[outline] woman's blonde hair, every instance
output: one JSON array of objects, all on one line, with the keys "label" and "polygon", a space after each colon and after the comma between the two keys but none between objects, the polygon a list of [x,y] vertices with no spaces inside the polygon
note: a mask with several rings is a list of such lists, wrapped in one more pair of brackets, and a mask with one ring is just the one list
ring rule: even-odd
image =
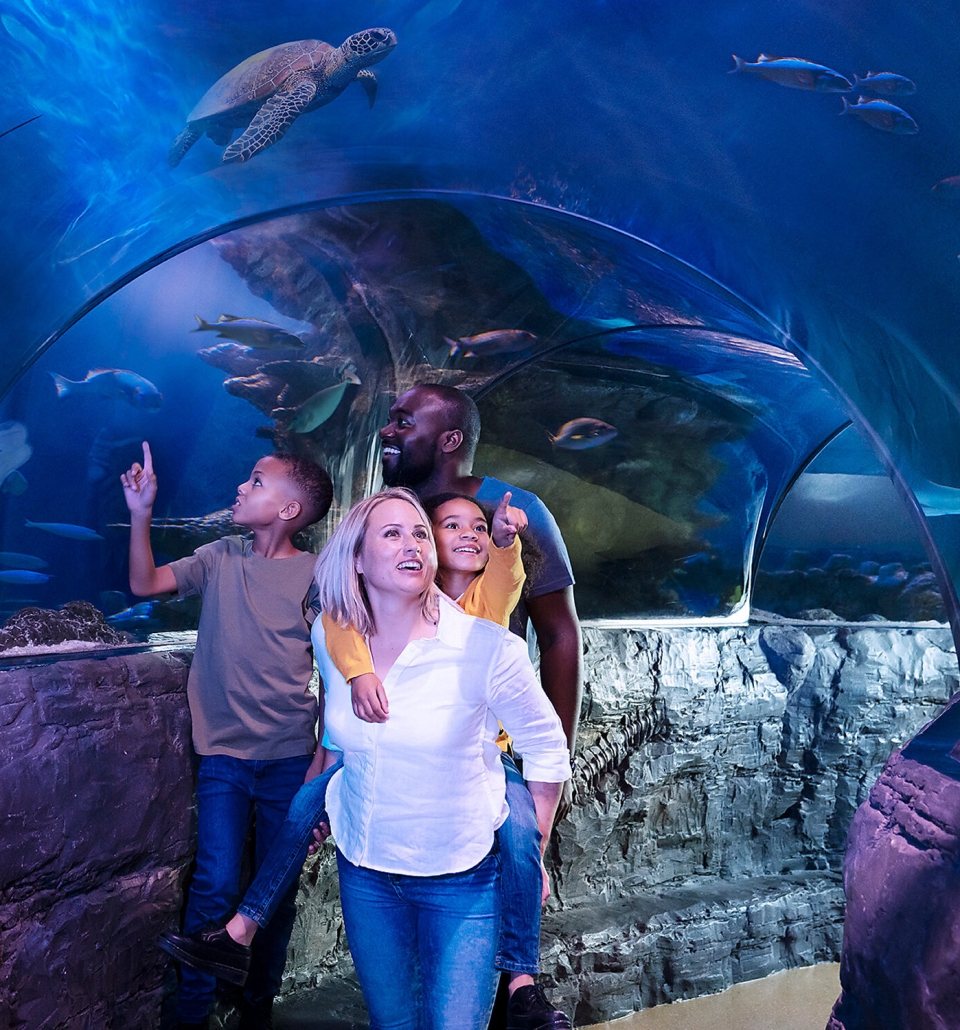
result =
[{"label": "woman's blonde hair", "polygon": [[437,621],[439,590],[434,581],[437,569],[436,551],[431,524],[416,495],[408,489],[399,487],[386,489],[354,504],[337,527],[317,559],[314,576],[318,589],[318,599],[321,610],[342,626],[352,625],[365,637],[377,631],[361,573],[356,570],[356,560],[362,549],[371,516],[375,509],[388,500],[397,499],[407,502],[415,509],[426,530],[430,544],[429,553],[423,553],[422,558],[430,573],[429,583],[421,597],[421,609],[424,617],[433,622]]}]

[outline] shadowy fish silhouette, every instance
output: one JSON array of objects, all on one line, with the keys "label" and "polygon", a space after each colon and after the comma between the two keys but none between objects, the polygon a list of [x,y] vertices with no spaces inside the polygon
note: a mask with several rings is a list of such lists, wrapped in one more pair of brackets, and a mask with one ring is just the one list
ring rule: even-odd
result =
[{"label": "shadowy fish silhouette", "polygon": [[29,528],[36,528],[57,536],[80,541],[104,540],[102,536],[95,531],[86,527],[67,523],[42,523],[25,520],[25,525]]},{"label": "shadowy fish silhouette", "polygon": [[28,433],[26,426],[18,421],[8,421],[0,424],[0,483],[4,483],[16,469],[27,461],[32,456],[32,448],[27,439]]},{"label": "shadowy fish silhouette", "polygon": [[960,174],[942,179],[931,188],[933,191],[937,192],[938,196],[951,201],[960,201]]},{"label": "shadowy fish silhouette", "polygon": [[847,92],[853,88],[852,83],[841,74],[825,66],[794,57],[781,58],[760,54],[756,63],[749,63],[732,54],[735,66],[728,74],[745,73],[755,75],[785,87],[824,92]]},{"label": "shadowy fish silhouette", "polygon": [[131,371],[122,369],[95,369],[88,372],[83,381],[72,381],[55,372],[50,372],[55,384],[58,398],[62,399],[74,395],[91,395],[106,398],[122,398],[135,407],[145,409],[156,409],[162,405],[162,395],[155,385],[143,377]]},{"label": "shadowy fish silhouette", "polygon": [[29,484],[24,475],[18,470],[14,470],[5,477],[0,485],[0,492],[13,496],[21,496],[27,489]]},{"label": "shadowy fish silhouette", "polygon": [[598,447],[614,438],[619,434],[617,428],[603,421],[588,417],[582,417],[568,421],[559,428],[556,435],[547,434],[553,446],[570,450],[583,450]]},{"label": "shadowy fish silhouette", "polygon": [[48,568],[48,563],[44,560],[38,557],[32,555],[15,552],[5,552],[0,552],[0,564],[15,569],[38,571]]},{"label": "shadowy fish silhouette", "polygon": [[854,88],[862,88],[872,92],[888,95],[909,95],[916,92],[916,86],[914,82],[905,76],[890,72],[882,72],[876,73],[868,70],[867,76],[862,78],[854,74]]},{"label": "shadowy fish silhouette", "polygon": [[876,129],[895,134],[916,134],[920,127],[906,111],[887,101],[867,98],[860,96],[856,104],[851,105],[846,97],[842,97],[843,109],[841,115],[850,114]]},{"label": "shadowy fish silhouette", "polygon": [[218,337],[232,340],[244,346],[264,350],[277,350],[305,347],[300,337],[272,323],[257,318],[245,318],[222,313],[216,323],[211,323],[196,315],[198,326],[192,332],[205,331],[217,332]]},{"label": "shadowy fish silhouette", "polygon": [[319,391],[295,408],[276,408],[271,413],[271,417],[281,421],[290,416],[290,420],[284,428],[285,431],[303,434],[311,432],[330,418],[339,406],[348,385],[360,385],[360,380],[354,373],[348,372],[343,382]]},{"label": "shadowy fish silhouette", "polygon": [[155,610],[159,608],[163,602],[153,600],[138,603],[121,611],[106,617],[105,622],[112,624],[129,624],[148,621],[152,616]]},{"label": "shadowy fish silhouette", "polygon": [[445,336],[443,341],[450,347],[450,357],[462,352],[465,357],[483,356],[521,351],[531,348],[537,341],[537,335],[527,331],[515,329],[504,329],[491,331],[471,336],[461,337],[455,340]]},{"label": "shadowy fish silhouette", "polygon": [[48,582],[52,577],[51,575],[35,571],[20,569],[6,569],[0,571],[0,582],[11,584],[42,584]]}]

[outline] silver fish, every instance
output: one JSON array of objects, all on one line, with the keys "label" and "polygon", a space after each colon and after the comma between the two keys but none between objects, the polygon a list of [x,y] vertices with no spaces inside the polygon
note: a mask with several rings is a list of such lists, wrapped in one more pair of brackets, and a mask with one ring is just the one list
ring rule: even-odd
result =
[{"label": "silver fish", "polygon": [[4,482],[13,472],[27,461],[32,456],[32,448],[27,439],[28,434],[26,426],[16,421],[8,421],[0,424],[0,483]]},{"label": "silver fish", "polygon": [[909,95],[915,93],[916,89],[915,83],[907,77],[891,72],[882,72],[876,73],[869,70],[866,77],[861,77],[854,75],[854,88],[862,88],[872,92],[888,95]]},{"label": "silver fish", "polygon": [[104,540],[102,536],[95,531],[86,527],[67,523],[42,523],[25,520],[25,525],[29,528],[36,528],[60,537],[81,541]]},{"label": "silver fish", "polygon": [[51,575],[35,571],[19,569],[6,569],[0,571],[0,582],[11,584],[25,584],[38,585],[48,582],[52,577]]},{"label": "silver fish", "polygon": [[48,568],[48,563],[44,560],[38,557],[17,552],[6,552],[0,552],[0,564],[11,568],[38,571]]},{"label": "silver fish", "polygon": [[450,349],[450,357],[462,352],[465,357],[486,356],[493,354],[514,352],[526,350],[534,345],[538,339],[537,335],[527,331],[515,329],[502,329],[459,338],[455,340],[444,336],[444,341]]},{"label": "silver fish", "polygon": [[960,175],[946,177],[935,184],[931,189],[937,193],[939,197],[952,201],[960,201]]},{"label": "silver fish", "polygon": [[305,347],[304,343],[300,337],[272,323],[257,318],[246,318],[222,313],[216,323],[211,323],[196,315],[198,326],[192,331],[214,331],[219,337],[232,340],[244,346],[264,350],[279,350]]},{"label": "silver fish", "polygon": [[735,65],[729,74],[745,73],[756,75],[767,80],[786,87],[822,92],[847,92],[853,88],[852,83],[841,74],[827,67],[803,59],[792,57],[779,58],[760,54],[756,63],[748,63],[733,54]]},{"label": "silver fish", "polygon": [[148,380],[134,372],[123,369],[95,369],[90,371],[82,381],[73,381],[55,372],[50,372],[55,384],[58,398],[62,399],[73,395],[91,395],[107,398],[122,398],[135,407],[145,409],[156,409],[162,405],[162,395],[155,385]]},{"label": "silver fish", "polygon": [[275,409],[270,413],[272,418],[280,420],[293,416],[284,428],[285,431],[301,434],[312,432],[332,416],[341,402],[348,385],[360,385],[360,380],[355,374],[348,372],[343,382],[319,391],[294,409],[281,408]]},{"label": "silver fish", "polygon": [[617,428],[603,421],[588,417],[582,417],[568,421],[559,428],[556,435],[547,434],[553,446],[570,450],[584,450],[600,446],[616,437],[618,433]]},{"label": "silver fish", "polygon": [[876,129],[895,134],[916,134],[919,130],[919,126],[907,112],[887,101],[867,98],[860,96],[856,104],[851,105],[846,97],[842,97],[843,109],[841,115],[850,114]]}]

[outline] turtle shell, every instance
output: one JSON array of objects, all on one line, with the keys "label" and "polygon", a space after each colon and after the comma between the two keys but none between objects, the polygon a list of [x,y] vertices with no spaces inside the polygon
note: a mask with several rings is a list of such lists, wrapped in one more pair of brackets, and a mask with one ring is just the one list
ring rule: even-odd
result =
[{"label": "turtle shell", "polygon": [[322,75],[337,49],[325,42],[317,40],[302,40],[278,45],[252,55],[225,74],[207,91],[188,116],[188,124],[217,118],[228,112],[256,103],[260,103],[276,92],[294,72],[315,70]]}]

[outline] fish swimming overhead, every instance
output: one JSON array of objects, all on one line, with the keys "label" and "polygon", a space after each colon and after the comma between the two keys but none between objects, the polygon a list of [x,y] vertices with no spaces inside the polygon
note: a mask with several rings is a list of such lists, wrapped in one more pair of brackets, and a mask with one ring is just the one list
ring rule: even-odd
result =
[{"label": "fish swimming overhead", "polygon": [[905,76],[890,72],[882,72],[876,73],[868,70],[867,76],[861,78],[854,74],[854,88],[862,88],[872,92],[888,95],[909,95],[916,92],[916,86],[914,82]]},{"label": "fish swimming overhead", "polygon": [[846,92],[853,89],[852,83],[841,74],[825,66],[794,57],[776,58],[761,53],[756,63],[748,63],[733,54],[735,66],[728,74],[745,73],[755,75],[785,87],[822,92]]},{"label": "fish swimming overhead", "polygon": [[361,384],[359,379],[353,372],[348,372],[343,382],[320,391],[293,409],[282,408],[274,409],[271,413],[272,418],[282,420],[289,416],[293,416],[284,428],[286,432],[305,434],[313,431],[330,418],[337,409],[348,386]]},{"label": "fish swimming overhead", "polygon": [[0,552],[0,565],[16,569],[38,571],[48,568],[48,563],[44,560],[38,557],[17,552],[5,552]]},{"label": "fish swimming overhead", "polygon": [[906,111],[887,101],[867,98],[860,96],[856,104],[851,105],[846,97],[842,97],[843,109],[841,115],[850,114],[876,129],[895,134],[911,135],[919,132],[919,126]]},{"label": "fish swimming overhead", "polygon": [[501,353],[508,353],[526,350],[533,346],[538,340],[537,335],[527,331],[515,329],[502,329],[459,338],[455,340],[445,336],[444,341],[450,349],[450,357],[462,352],[465,357],[484,356]]},{"label": "fish swimming overhead", "polygon": [[25,425],[16,421],[8,421],[0,424],[0,484],[4,483],[16,469],[27,461],[32,456],[32,447],[28,442],[28,432]]},{"label": "fish swimming overhead", "polygon": [[51,534],[65,538],[82,541],[103,540],[102,536],[95,531],[87,527],[65,523],[42,523],[25,520],[25,525],[29,528],[36,528]]},{"label": "fish swimming overhead", "polygon": [[83,381],[73,381],[55,372],[50,372],[55,384],[58,398],[62,399],[73,395],[91,395],[109,399],[114,398],[121,398],[135,407],[143,409],[158,409],[162,403],[162,395],[155,385],[148,380],[134,372],[122,369],[95,369],[88,372]]},{"label": "fish swimming overhead", "polygon": [[0,583],[38,585],[48,582],[52,577],[51,575],[35,571],[19,569],[6,569],[0,571]]},{"label": "fish swimming overhead", "polygon": [[222,313],[216,323],[208,322],[197,315],[198,327],[192,331],[212,331],[217,333],[218,337],[232,340],[244,346],[256,349],[267,350],[299,349],[305,346],[303,339],[279,326],[264,320],[253,318],[245,318]]},{"label": "fish swimming overhead", "polygon": [[582,417],[568,421],[559,428],[556,435],[547,434],[554,447],[570,450],[584,450],[597,447],[615,438],[618,434],[617,428],[601,420],[588,417]]}]

